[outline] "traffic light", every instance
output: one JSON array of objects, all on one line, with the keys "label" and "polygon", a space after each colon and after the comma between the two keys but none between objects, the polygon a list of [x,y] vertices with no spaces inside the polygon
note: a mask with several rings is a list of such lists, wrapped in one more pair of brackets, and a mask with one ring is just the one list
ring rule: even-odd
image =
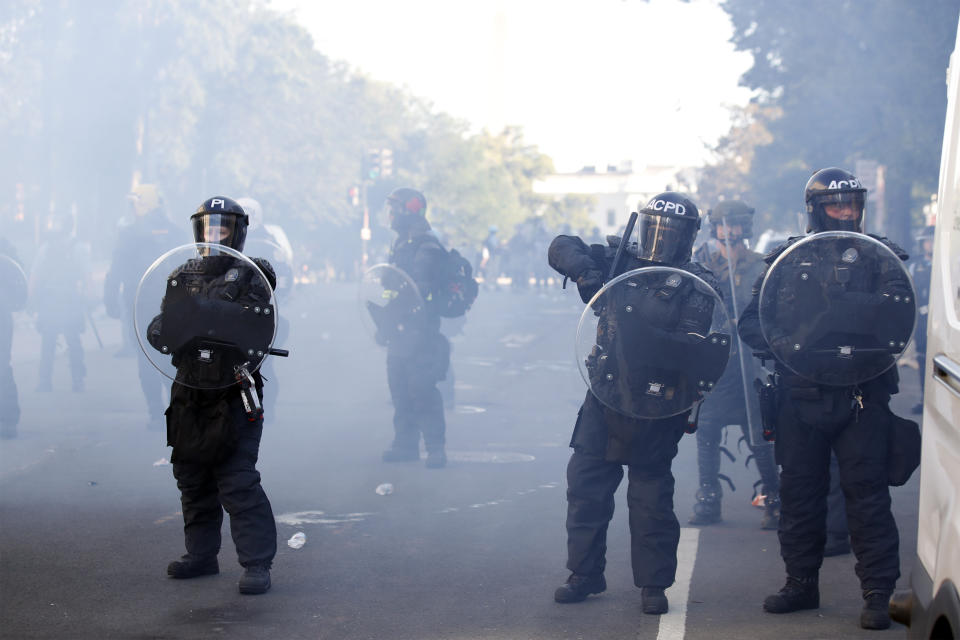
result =
[{"label": "traffic light", "polygon": [[382,168],[381,165],[381,157],[379,149],[375,149],[366,151],[363,163],[363,178],[369,180],[376,180],[380,177]]},{"label": "traffic light", "polygon": [[392,150],[384,148],[380,150],[380,155],[381,177],[389,177],[393,175],[393,159]]},{"label": "traffic light", "polygon": [[393,175],[393,163],[392,150],[384,148],[385,149],[371,149],[366,152],[363,157],[362,170],[362,176],[364,180],[368,180],[375,181],[383,177],[388,177]]},{"label": "traffic light", "polygon": [[348,193],[348,203],[353,206],[356,207],[360,205],[360,188],[355,185],[349,188]]}]

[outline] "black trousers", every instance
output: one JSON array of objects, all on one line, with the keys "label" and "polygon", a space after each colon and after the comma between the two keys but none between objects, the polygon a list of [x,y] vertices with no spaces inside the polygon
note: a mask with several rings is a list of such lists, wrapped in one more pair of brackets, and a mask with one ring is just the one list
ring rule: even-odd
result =
[{"label": "black trousers", "polygon": [[[652,429],[645,435],[647,459],[635,459],[628,466],[627,502],[629,511],[632,567],[636,586],[670,587],[675,579],[680,526],[673,509],[674,478],[671,471],[671,463],[677,452],[677,444],[683,433],[682,429],[666,426],[662,429]],[[567,466],[567,499],[568,569],[576,574],[594,575],[604,572],[607,530],[614,511],[614,495],[624,475],[623,465],[576,448]]]},{"label": "black trousers", "polygon": [[[720,449],[724,436],[723,429],[729,425],[740,425],[741,431],[754,458],[762,483],[762,494],[773,497],[779,493],[779,478],[772,445],[763,440],[752,446],[750,440],[746,404],[743,392],[735,388],[726,388],[712,393],[703,405],[696,434],[698,454],[698,465],[700,486],[715,490],[719,496],[721,492],[719,477],[721,464]],[[755,419],[760,420],[759,410]]]},{"label": "black trousers", "polygon": [[249,422],[242,416],[243,424],[237,424],[240,436],[237,446],[227,458],[217,464],[174,463],[173,470],[181,495],[186,551],[191,557],[199,559],[218,555],[221,545],[221,528],[224,509],[230,516],[230,529],[241,566],[261,565],[270,566],[276,553],[276,525],[270,503],[261,485],[260,473],[255,469],[262,432],[262,421]]},{"label": "black trousers", "polygon": [[890,426],[890,414],[885,397],[877,402],[865,397],[863,410],[852,410],[849,390],[840,390],[826,394],[821,399],[796,399],[786,387],[778,415],[776,447],[777,460],[781,466],[781,520],[778,534],[787,574],[801,578],[817,576],[821,565],[826,537],[831,450],[836,454],[840,483],[845,501],[852,548],[857,559],[855,569],[863,590],[892,591],[899,576],[898,531],[891,510],[891,501],[887,479],[888,430]]},{"label": "black trousers", "polygon": [[445,421],[442,395],[436,384],[445,377],[449,366],[450,350],[449,343],[443,335],[438,332],[429,334],[418,340],[414,348],[395,349],[392,344],[387,357],[387,371],[388,383],[394,408],[393,422],[395,435],[392,447],[399,450],[418,451],[421,433],[427,451],[443,451],[445,442]]}]

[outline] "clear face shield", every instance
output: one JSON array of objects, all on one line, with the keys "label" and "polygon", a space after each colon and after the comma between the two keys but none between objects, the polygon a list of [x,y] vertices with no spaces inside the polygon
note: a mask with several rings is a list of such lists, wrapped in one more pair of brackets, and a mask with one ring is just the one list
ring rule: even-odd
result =
[{"label": "clear face shield", "polygon": [[[194,238],[195,242],[201,243],[220,244],[239,251],[243,249],[247,229],[238,216],[233,215],[208,213],[192,217]],[[217,250],[201,246],[200,251],[202,255],[206,256],[215,254]]]},{"label": "clear face shield", "polygon": [[813,203],[819,213],[821,231],[843,231],[862,232],[864,227],[865,207],[865,194],[861,192],[841,192],[815,196]]},{"label": "clear face shield", "polygon": [[692,222],[683,218],[641,212],[640,217],[638,245],[638,258],[658,263],[671,265],[683,262],[684,253],[689,253],[692,242],[688,237],[688,228]]}]

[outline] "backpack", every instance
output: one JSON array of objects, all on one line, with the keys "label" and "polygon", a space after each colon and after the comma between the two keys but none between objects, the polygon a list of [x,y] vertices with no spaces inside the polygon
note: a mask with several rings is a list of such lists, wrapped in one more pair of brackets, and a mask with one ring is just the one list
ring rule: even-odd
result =
[{"label": "backpack", "polygon": [[445,249],[436,237],[425,233],[418,241],[418,247],[425,243],[433,244],[444,254],[437,274],[434,280],[434,289],[431,293],[429,299],[432,307],[441,317],[452,318],[463,316],[470,308],[478,295],[479,287],[472,275],[473,270],[470,262],[454,249],[449,250]]},{"label": "backpack", "polygon": [[472,276],[472,265],[455,249],[445,251],[442,274],[437,280],[439,284],[433,295],[435,307],[439,315],[443,317],[452,318],[463,316],[471,307],[477,297],[479,289],[478,284]]}]

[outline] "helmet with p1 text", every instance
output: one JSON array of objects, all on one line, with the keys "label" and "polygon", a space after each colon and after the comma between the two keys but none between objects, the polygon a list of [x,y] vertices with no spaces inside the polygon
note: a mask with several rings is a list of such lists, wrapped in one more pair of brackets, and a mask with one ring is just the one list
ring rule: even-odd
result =
[{"label": "helmet with p1 text", "polygon": [[203,242],[227,246],[237,251],[242,251],[245,242],[249,220],[248,216],[244,210],[235,200],[222,196],[216,196],[205,200],[191,217],[195,242]]}]

